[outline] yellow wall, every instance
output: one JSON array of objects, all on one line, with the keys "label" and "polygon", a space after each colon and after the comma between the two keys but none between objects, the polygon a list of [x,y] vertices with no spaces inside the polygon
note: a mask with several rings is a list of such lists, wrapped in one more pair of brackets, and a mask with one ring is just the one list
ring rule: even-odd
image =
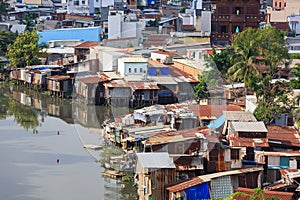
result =
[{"label": "yellow wall", "polygon": [[41,5],[42,4],[42,0],[23,0],[23,3],[28,4],[36,4]]}]

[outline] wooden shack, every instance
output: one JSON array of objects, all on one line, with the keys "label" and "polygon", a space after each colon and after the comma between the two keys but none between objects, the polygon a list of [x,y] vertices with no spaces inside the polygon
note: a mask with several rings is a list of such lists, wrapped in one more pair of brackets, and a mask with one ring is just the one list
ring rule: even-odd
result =
[{"label": "wooden shack", "polygon": [[74,79],[72,78],[68,75],[60,75],[62,76],[55,75],[57,76],[53,76],[47,77],[48,82],[47,84],[47,88],[50,92],[51,90],[51,95],[59,97],[67,97],[71,95],[73,90],[73,85]]},{"label": "wooden shack", "polygon": [[145,200],[149,199],[156,200],[161,200],[165,195],[165,185],[175,184],[175,166],[172,160],[167,152],[158,152],[154,153],[137,153],[136,171],[138,182],[138,200]]}]

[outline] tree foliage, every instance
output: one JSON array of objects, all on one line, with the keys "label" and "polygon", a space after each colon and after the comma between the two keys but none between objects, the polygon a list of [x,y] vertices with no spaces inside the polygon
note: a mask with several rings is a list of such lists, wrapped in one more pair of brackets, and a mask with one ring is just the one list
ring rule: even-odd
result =
[{"label": "tree foliage", "polygon": [[0,1],[0,21],[3,21],[2,16],[6,16],[7,14],[6,4],[2,1]]},{"label": "tree foliage", "polygon": [[217,68],[221,73],[221,74],[225,75],[230,67],[232,66],[232,61],[230,57],[231,53],[231,48],[227,47],[229,48],[227,48],[223,50],[219,53],[217,53],[215,48],[213,48],[213,55],[212,53],[211,57]]},{"label": "tree foliage", "polygon": [[39,37],[36,31],[25,31],[24,33],[19,35],[14,42],[14,43],[8,46],[8,51],[7,55],[13,67],[18,67],[23,68],[27,66],[40,64],[40,60],[39,59],[40,55],[42,55],[42,51],[43,47],[42,46],[38,46],[38,41]]},{"label": "tree foliage", "polygon": [[295,76],[293,77],[295,78],[291,80],[291,85],[293,89],[300,89],[300,65],[299,63],[295,65],[291,71],[291,75]]},{"label": "tree foliage", "polygon": [[254,113],[258,120],[264,121],[266,124],[270,124],[274,119],[278,118],[281,114],[290,112],[293,103],[289,96],[292,93],[288,83],[279,81],[274,83],[272,80],[277,77],[277,71],[279,66],[286,66],[289,62],[289,56],[285,38],[285,32],[277,30],[273,27],[268,27],[264,29],[259,29],[247,28],[246,30],[235,35],[231,47],[233,49],[232,60],[233,65],[228,70],[228,78],[233,80],[245,83],[245,96],[247,93],[247,87],[250,87],[257,97],[257,107]]},{"label": "tree foliage", "polygon": [[6,55],[8,46],[13,43],[17,36],[17,34],[16,33],[8,32],[4,30],[0,30],[0,56],[4,56]]},{"label": "tree foliage", "polygon": [[260,79],[259,84],[256,83],[252,88],[256,91],[257,101],[257,107],[254,112],[255,117],[260,121],[264,121],[264,123],[268,125],[274,120],[281,117],[281,114],[290,113],[293,107],[294,103],[292,97],[291,99],[292,94],[292,90],[289,83],[286,81],[277,80],[276,82],[272,82],[272,77],[269,75],[267,75]]},{"label": "tree foliage", "polygon": [[201,74],[199,74],[198,77],[199,82],[198,83],[194,88],[195,96],[198,100],[207,98],[209,97],[209,93],[207,87],[206,81],[205,80]]}]

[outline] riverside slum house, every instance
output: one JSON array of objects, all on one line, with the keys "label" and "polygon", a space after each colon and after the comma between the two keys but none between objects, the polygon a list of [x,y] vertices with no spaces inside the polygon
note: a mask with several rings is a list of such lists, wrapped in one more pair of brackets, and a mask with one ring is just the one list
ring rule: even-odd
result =
[{"label": "riverside slum house", "polygon": [[149,60],[145,58],[134,56],[136,57],[126,57],[118,59],[118,72],[123,79],[113,80],[107,83],[104,83],[105,91],[105,100],[106,104],[121,106],[141,107],[155,104],[157,103],[164,104],[177,102],[183,100],[190,100],[194,98],[193,87],[198,81],[196,78],[176,68],[162,64],[157,61]]},{"label": "riverside slum house", "polygon": [[[159,105],[137,110],[132,114],[126,116],[121,119],[116,119],[116,122],[104,124],[107,139],[117,143],[121,146],[128,152],[133,150],[135,152],[168,152],[171,158],[173,158],[176,169],[176,182],[186,178],[191,178],[202,174],[220,172],[235,169],[240,169],[242,166],[242,153],[238,150],[228,147],[222,147],[219,138],[218,132],[205,127],[199,127],[199,122],[197,117],[197,124],[194,120],[196,117],[184,119],[184,111],[184,107],[187,111],[190,104],[173,104],[175,105],[157,106]],[[161,187],[164,187],[153,179],[151,184]],[[149,187],[146,197],[152,194]],[[139,187],[146,187],[146,185],[139,185]],[[183,118],[175,118],[179,116]],[[191,112],[189,115],[193,116]],[[174,117],[172,121],[172,116]]]},{"label": "riverside slum house", "polygon": [[38,90],[46,90],[50,91],[52,96],[65,97],[70,96],[72,92],[73,88],[73,76],[66,74],[66,70],[64,67],[57,65],[37,65],[35,66],[28,66],[23,69],[18,68],[11,71],[10,76],[10,80],[16,80],[18,83],[26,85],[28,88],[32,88]]},{"label": "riverside slum house", "polygon": [[300,157],[300,151],[299,130],[291,126],[267,126],[268,132],[268,138],[269,148],[264,151],[255,151],[255,162],[260,165],[264,166],[264,173],[265,187],[270,190],[277,191],[286,191],[293,192],[298,198],[300,197],[299,190],[300,173],[299,169]]},{"label": "riverside slum house", "polygon": [[47,89],[47,77],[53,76],[65,73],[66,72],[64,68],[62,66],[58,65],[38,65],[34,66],[28,66],[24,68],[17,68],[13,69],[10,73],[10,79],[12,80],[16,80],[18,83],[23,84],[30,88],[34,88],[43,90]]}]

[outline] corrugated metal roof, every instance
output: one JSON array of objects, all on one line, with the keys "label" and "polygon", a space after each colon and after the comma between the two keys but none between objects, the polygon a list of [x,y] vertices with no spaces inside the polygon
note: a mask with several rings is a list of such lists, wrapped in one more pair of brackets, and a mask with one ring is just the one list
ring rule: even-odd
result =
[{"label": "corrugated metal roof", "polygon": [[168,68],[168,66],[161,63],[157,61],[152,60],[148,60],[148,67],[163,68]]},{"label": "corrugated metal roof", "polygon": [[240,137],[236,137],[230,140],[230,145],[233,147],[269,147],[268,140],[267,138],[250,138]]},{"label": "corrugated metal roof", "polygon": [[70,79],[70,76],[64,75],[58,75],[54,76],[51,76],[46,78],[53,80],[58,81]]},{"label": "corrugated metal roof", "polygon": [[268,131],[263,122],[230,122],[231,127],[235,130],[233,131],[244,132],[268,132]]},{"label": "corrugated metal roof", "polygon": [[300,147],[300,135],[298,130],[293,127],[289,126],[267,126],[268,132],[269,145],[270,144],[276,144],[288,146],[295,146]]},{"label": "corrugated metal roof", "polygon": [[263,171],[263,168],[245,168],[247,169],[242,169],[229,171],[221,172],[210,174],[205,175],[196,177],[192,179],[166,188],[169,192],[177,192],[182,191],[188,188],[201,184],[205,182],[209,182],[212,179],[224,176],[238,175],[239,174],[255,172],[259,171]]},{"label": "corrugated metal roof", "polygon": [[159,88],[156,83],[146,82],[127,82],[123,80],[117,80],[107,83],[103,84],[107,87],[116,88],[131,88],[133,91],[138,90],[158,90]]},{"label": "corrugated metal roof", "polygon": [[176,66],[176,63],[175,62],[185,65],[198,69],[201,71],[207,70],[207,66],[205,65],[206,63],[202,60],[197,61],[188,59],[177,58],[173,58],[173,60]]},{"label": "corrugated metal roof", "polygon": [[178,82],[183,82],[181,81],[192,83],[196,83],[200,81],[195,77],[181,70],[180,70],[172,65],[169,65],[169,68],[171,76],[178,78],[180,80],[174,79]]},{"label": "corrugated metal roof", "polygon": [[144,168],[152,169],[154,168],[159,169],[163,169],[167,168],[168,169],[172,168],[176,168],[172,160],[171,158],[170,160],[169,154],[166,152],[154,152],[150,153],[136,153],[137,157],[137,162],[139,162],[142,166]]},{"label": "corrugated metal roof", "polygon": [[90,76],[88,77],[78,78],[77,80],[86,84],[90,84],[99,83],[101,81],[99,77],[97,76]]},{"label": "corrugated metal roof", "polygon": [[97,46],[101,44],[101,42],[90,41],[84,42],[74,47],[77,48],[92,48]]},{"label": "corrugated metal roof", "polygon": [[254,113],[242,111],[223,111],[224,114],[226,118],[226,120],[231,121],[242,121],[246,122],[249,121],[253,121],[253,122],[257,121],[253,114]]},{"label": "corrugated metal roof", "polygon": [[149,80],[150,79],[157,83],[158,84],[166,84],[173,85],[177,85],[177,83],[174,79],[173,77],[167,76],[151,76],[151,79],[149,76]]},{"label": "corrugated metal roof", "polygon": [[300,156],[300,151],[291,151],[279,152],[275,152],[259,151],[255,151],[256,156],[257,155],[272,156],[283,156],[287,157]]},{"label": "corrugated metal roof", "polygon": [[237,106],[218,105],[200,105],[196,104],[194,105],[190,105],[189,108],[193,113],[201,119],[215,119],[219,117],[223,114],[223,111],[241,111],[241,107]]},{"label": "corrugated metal roof", "polygon": [[178,55],[178,53],[173,51],[169,51],[159,50],[160,51],[155,51],[151,52],[151,54],[154,53],[166,55],[176,57],[181,57],[179,53]]}]

